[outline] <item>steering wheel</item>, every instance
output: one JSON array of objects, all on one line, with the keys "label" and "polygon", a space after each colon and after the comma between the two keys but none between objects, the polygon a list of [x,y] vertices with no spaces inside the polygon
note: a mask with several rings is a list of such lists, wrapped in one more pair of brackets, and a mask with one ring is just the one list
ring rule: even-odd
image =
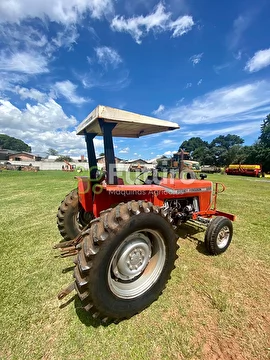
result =
[{"label": "steering wheel", "polygon": [[107,176],[107,172],[103,170],[97,170],[96,173],[96,183],[101,184],[105,179],[106,181]]},{"label": "steering wheel", "polygon": [[[139,185],[135,183],[138,180],[145,185],[149,185],[154,184],[158,185],[162,178],[158,176],[156,169],[148,169],[142,172],[135,178],[134,183],[135,185]],[[152,175],[148,175],[146,179],[144,180],[140,178],[142,174],[146,174],[144,173],[149,173]]]},{"label": "steering wheel", "polygon": [[139,185],[137,184],[137,180],[138,180],[143,184],[145,185],[146,184],[145,180],[141,179],[141,176],[146,173],[150,173],[152,171],[150,170],[145,170],[141,172],[140,172],[138,176],[135,178],[134,183],[135,185]]}]

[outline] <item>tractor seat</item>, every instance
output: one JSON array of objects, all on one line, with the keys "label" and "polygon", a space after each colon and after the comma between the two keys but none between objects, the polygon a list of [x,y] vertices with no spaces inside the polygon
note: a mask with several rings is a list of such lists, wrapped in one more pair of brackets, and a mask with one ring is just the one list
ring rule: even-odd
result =
[{"label": "tractor seat", "polygon": [[162,180],[162,178],[158,176],[155,176],[149,175],[144,182],[146,185],[150,185],[154,184],[159,185],[161,180]]},{"label": "tractor seat", "polygon": [[[101,183],[104,181],[106,182],[107,180],[107,173],[105,170],[103,173],[102,171],[99,175],[98,173],[98,182]],[[124,185],[124,180],[122,178],[118,178],[117,176],[117,185]]]}]

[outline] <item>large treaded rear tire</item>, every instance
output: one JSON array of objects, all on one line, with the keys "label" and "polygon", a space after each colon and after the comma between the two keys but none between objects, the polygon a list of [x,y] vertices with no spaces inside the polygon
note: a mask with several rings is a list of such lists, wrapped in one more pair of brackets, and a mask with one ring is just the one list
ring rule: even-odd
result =
[{"label": "large treaded rear tire", "polygon": [[69,193],[61,203],[58,209],[57,218],[57,223],[59,231],[61,235],[65,241],[71,240],[78,236],[84,226],[89,222],[90,222],[93,217],[91,213],[86,213],[82,207],[79,202],[78,191],[76,188]]},{"label": "large treaded rear tire", "polygon": [[132,201],[128,203],[121,203],[114,208],[102,212],[98,219],[93,220],[90,228],[82,243],[82,247],[78,255],[74,272],[75,288],[85,310],[89,312],[95,318],[100,318],[103,322],[112,321],[119,321],[139,313],[157,299],[164,289],[174,267],[174,263],[177,258],[177,237],[161,209],[146,201]]}]

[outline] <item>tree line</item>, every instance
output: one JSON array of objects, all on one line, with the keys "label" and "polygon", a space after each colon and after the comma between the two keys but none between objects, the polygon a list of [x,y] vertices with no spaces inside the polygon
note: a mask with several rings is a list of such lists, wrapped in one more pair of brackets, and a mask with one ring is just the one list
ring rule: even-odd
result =
[{"label": "tree line", "polygon": [[15,151],[20,152],[27,152],[31,153],[31,147],[21,140],[13,137],[11,137],[5,134],[0,134],[0,149],[6,149]]},{"label": "tree line", "polygon": [[70,156],[66,155],[62,155],[56,150],[52,148],[49,148],[47,152],[47,158],[49,155],[56,156],[58,157],[54,160],[57,162],[62,162],[66,161],[68,162],[72,162],[73,160]]},{"label": "tree line", "polygon": [[244,146],[244,141],[240,136],[231,134],[218,136],[210,142],[204,141],[199,137],[193,137],[188,140],[186,140],[180,145],[179,150],[182,149],[190,153],[192,159],[198,161],[203,165],[208,165],[220,167],[224,167],[230,164],[261,164],[264,172],[270,172],[270,114],[266,116],[261,125],[260,135],[256,142],[250,146]]}]

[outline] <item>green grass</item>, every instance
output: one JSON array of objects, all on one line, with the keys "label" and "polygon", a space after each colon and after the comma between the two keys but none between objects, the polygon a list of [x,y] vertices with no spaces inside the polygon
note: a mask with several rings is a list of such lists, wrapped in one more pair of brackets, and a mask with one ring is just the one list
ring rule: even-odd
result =
[{"label": "green grass", "polygon": [[249,178],[212,175],[207,177],[212,180],[225,182],[227,190],[218,197],[218,209],[236,214],[233,242],[226,253],[217,257],[206,256],[202,245],[203,233],[196,233],[179,240],[180,248],[176,267],[165,291],[158,301],[140,314],[127,321],[104,327],[88,318],[77,299],[61,309],[56,293],[72,281],[72,272],[61,272],[72,265],[70,259],[58,259],[52,246],[60,240],[56,224],[56,213],[60,202],[69,191],[77,186],[74,174],[54,171],[33,173],[4,171],[0,175],[1,257],[0,306],[0,359],[53,359],[57,360],[96,359],[208,359],[268,359],[270,354],[270,311],[269,300],[270,278],[270,182]]}]

